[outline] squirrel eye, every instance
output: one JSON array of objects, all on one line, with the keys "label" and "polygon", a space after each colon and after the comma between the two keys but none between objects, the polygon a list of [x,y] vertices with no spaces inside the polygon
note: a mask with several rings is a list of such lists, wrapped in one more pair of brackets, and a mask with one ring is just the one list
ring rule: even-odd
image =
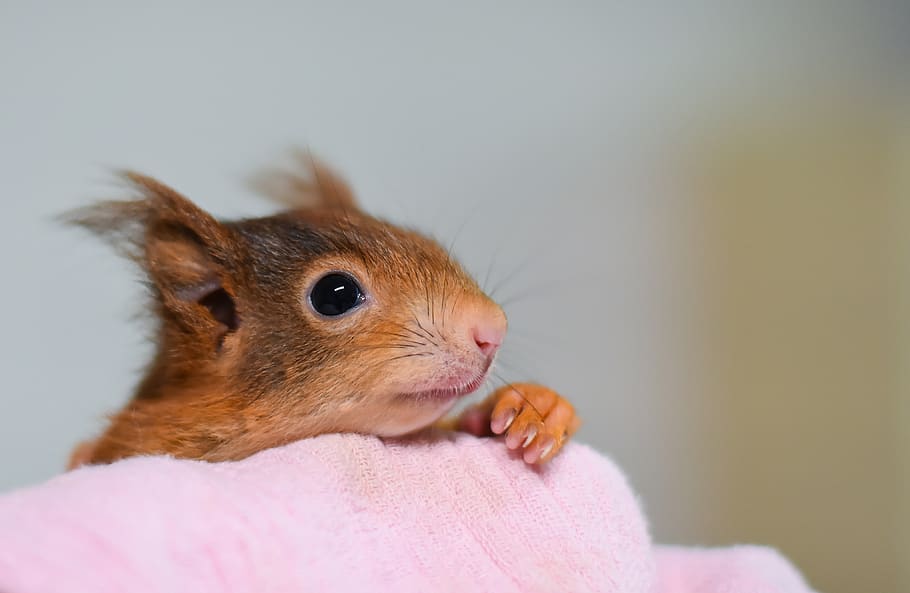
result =
[{"label": "squirrel eye", "polygon": [[311,289],[309,297],[310,304],[317,313],[330,317],[342,315],[360,305],[366,299],[363,291],[355,279],[349,275],[337,272],[328,274],[317,281]]}]

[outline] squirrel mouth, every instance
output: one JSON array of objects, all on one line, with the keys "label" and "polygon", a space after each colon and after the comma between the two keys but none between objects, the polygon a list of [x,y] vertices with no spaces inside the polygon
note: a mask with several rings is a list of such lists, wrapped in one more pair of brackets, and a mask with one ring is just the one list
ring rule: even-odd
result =
[{"label": "squirrel mouth", "polygon": [[487,361],[482,371],[473,379],[469,382],[457,385],[413,392],[402,393],[401,397],[413,400],[424,401],[434,401],[438,402],[456,399],[472,393],[481,387],[486,380],[492,363],[492,359]]}]

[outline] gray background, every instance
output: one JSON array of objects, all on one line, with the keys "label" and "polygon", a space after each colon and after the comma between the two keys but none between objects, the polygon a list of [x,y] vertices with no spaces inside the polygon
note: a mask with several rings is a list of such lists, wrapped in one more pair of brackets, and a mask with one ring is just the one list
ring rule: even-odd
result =
[{"label": "gray background", "polygon": [[[244,187],[248,174],[285,157],[290,146],[309,146],[349,178],[367,210],[427,230],[448,242],[458,233],[455,251],[477,276],[505,282],[496,296],[507,302],[513,331],[503,356],[505,376],[547,382],[574,399],[586,423],[579,438],[616,458],[641,494],[658,539],[696,544],[753,539],[780,546],[822,577],[837,558],[813,553],[828,537],[820,531],[809,544],[783,531],[738,530],[735,535],[709,528],[727,490],[711,455],[726,444],[709,440],[712,402],[702,396],[712,376],[699,345],[703,311],[702,212],[685,189],[687,148],[727,110],[781,96],[863,90],[885,95],[906,66],[907,12],[872,3],[774,3],[746,10],[698,2],[623,9],[610,3],[363,3],[0,2],[0,259],[2,270],[0,490],[37,482],[59,472],[73,443],[98,431],[104,414],[123,404],[149,352],[143,324],[131,318],[142,306],[141,291],[129,267],[91,239],[56,225],[53,215],[93,199],[117,196],[109,169],[129,166],[157,176],[221,217],[265,214],[272,208]],[[800,517],[806,507],[778,505],[774,510]]]}]

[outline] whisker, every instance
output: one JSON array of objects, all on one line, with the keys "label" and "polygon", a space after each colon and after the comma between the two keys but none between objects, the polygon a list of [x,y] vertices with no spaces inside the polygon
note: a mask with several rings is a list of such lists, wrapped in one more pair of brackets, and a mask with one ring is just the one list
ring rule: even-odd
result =
[{"label": "whisker", "polygon": [[559,340],[555,336],[537,331],[529,331],[522,327],[517,328],[511,327],[508,330],[508,336],[520,336],[537,339],[540,339],[548,341],[555,341]]},{"label": "whisker", "polygon": [[429,283],[425,277],[424,282],[426,296],[427,316],[430,317],[431,315],[430,302]]},{"label": "whisker", "polygon": [[[450,317],[454,312],[454,308],[457,303],[458,294],[456,290],[457,284],[453,282],[451,286],[447,286],[447,293],[446,304],[451,300],[453,306],[448,309]],[[443,316],[445,319],[447,309],[444,304],[443,309]]]},{"label": "whisker", "polygon": [[421,356],[432,356],[432,353],[411,353],[390,358],[383,361],[383,364],[386,363],[405,358]]},{"label": "whisker", "polygon": [[452,258],[453,251],[457,241],[461,234],[473,217],[477,215],[477,212],[481,211],[480,205],[480,201],[478,200],[473,207],[469,209],[468,214],[463,220],[458,228],[449,244],[447,251],[448,257]]},{"label": "whisker", "polygon": [[538,414],[542,418],[544,417],[540,412],[530,401],[525,394],[514,385],[514,383],[506,382],[499,374],[494,372],[493,375],[502,382],[504,387],[508,387],[515,391],[524,400],[525,404]]},{"label": "whisker", "polygon": [[428,295],[429,311],[431,318],[431,322],[434,326],[436,322],[435,317],[435,296],[433,292],[429,290],[429,280],[425,286]]},{"label": "whisker", "polygon": [[500,362],[503,368],[511,373],[515,373],[527,378],[532,376],[532,374],[527,372],[526,368],[518,365],[513,362],[508,362],[502,359]]},{"label": "whisker", "polygon": [[496,249],[491,256],[490,261],[481,286],[483,292],[488,293],[487,289],[491,274],[496,260],[499,254],[501,248],[501,244]]},{"label": "whisker", "polygon": [[448,275],[443,274],[443,283],[441,305],[441,321],[442,329],[445,329],[446,311],[446,302],[448,298]]},{"label": "whisker", "polygon": [[[431,333],[423,327],[419,320],[419,319],[414,318],[419,328],[425,333],[426,333],[428,338],[432,340],[432,338],[434,334]],[[434,342],[432,343],[438,347],[438,346],[439,345]]]},{"label": "whisker", "polygon": [[565,345],[565,340],[550,335],[531,333],[523,333],[515,332],[514,335],[510,329],[506,340],[503,344],[501,351],[506,352],[510,352],[515,349],[522,350],[527,348],[538,349],[550,352]]},{"label": "whisker", "polygon": [[519,265],[514,268],[502,278],[492,287],[488,293],[492,299],[498,291],[505,285],[528,267],[532,260],[532,256],[528,256]]},{"label": "whisker", "polygon": [[353,351],[369,350],[386,349],[413,349],[419,347],[414,345],[408,344],[385,344],[381,345],[372,345],[354,346]]},{"label": "whisker", "polygon": [[455,308],[457,305],[459,294],[460,293],[455,293],[450,311],[451,311],[451,314],[454,314]]},{"label": "whisker", "polygon": [[537,248],[526,254],[523,260],[493,286],[488,294],[491,298],[502,288],[519,274],[525,270],[533,262],[539,260],[544,256],[548,254],[546,250],[547,246],[540,244]]},{"label": "whisker", "polygon": [[399,341],[394,343],[395,345],[401,347],[409,347],[413,348],[424,347],[428,345],[425,343],[420,343],[412,341]]},{"label": "whisker", "polygon": [[[530,298],[536,300],[551,300],[558,296],[558,291],[562,289],[563,287],[552,282],[539,282],[520,289],[514,294],[505,297],[499,301],[500,306],[505,307],[527,300]],[[569,282],[575,282],[581,277],[577,275],[571,275],[562,279]]]},{"label": "whisker", "polygon": [[524,302],[530,299],[539,299],[542,295],[534,292],[528,291],[496,301],[502,309]]},{"label": "whisker", "polygon": [[426,342],[422,341],[418,341],[411,337],[407,335],[394,332],[374,331],[367,331],[361,335],[383,335],[399,337],[405,341],[402,343],[410,343],[416,346],[427,346]]},{"label": "whisker", "polygon": [[[397,324],[400,328],[411,333],[421,339],[429,338],[431,343],[435,346],[439,347],[432,339],[432,335],[425,336],[422,334],[403,324]],[[419,321],[415,319],[419,326]]]}]

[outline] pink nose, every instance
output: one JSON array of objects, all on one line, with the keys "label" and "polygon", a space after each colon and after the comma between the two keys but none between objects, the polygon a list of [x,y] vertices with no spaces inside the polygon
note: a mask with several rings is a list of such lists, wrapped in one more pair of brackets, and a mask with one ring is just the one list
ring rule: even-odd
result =
[{"label": "pink nose", "polygon": [[494,355],[501,345],[505,334],[505,328],[498,324],[492,324],[488,325],[482,324],[474,327],[473,336],[475,343],[484,356],[491,357]]}]

